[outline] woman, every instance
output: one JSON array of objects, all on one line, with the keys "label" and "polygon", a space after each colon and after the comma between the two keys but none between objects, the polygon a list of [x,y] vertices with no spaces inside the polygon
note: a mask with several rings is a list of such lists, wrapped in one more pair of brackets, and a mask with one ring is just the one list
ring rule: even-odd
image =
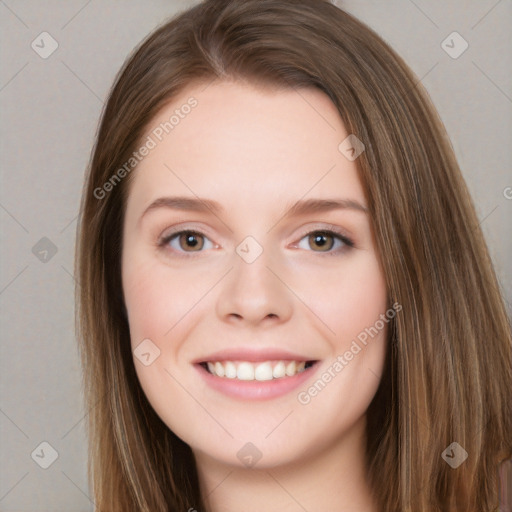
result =
[{"label": "woman", "polygon": [[512,453],[510,327],[478,220],[444,129],[427,96],[403,61],[370,29],[324,0],[206,0],[158,29],[131,56],[117,78],[104,111],[83,194],[77,249],[78,316],[89,422],[90,458],[89,472],[97,510],[141,511],[188,510],[334,510],[403,511],[497,510],[499,489],[498,468]]}]

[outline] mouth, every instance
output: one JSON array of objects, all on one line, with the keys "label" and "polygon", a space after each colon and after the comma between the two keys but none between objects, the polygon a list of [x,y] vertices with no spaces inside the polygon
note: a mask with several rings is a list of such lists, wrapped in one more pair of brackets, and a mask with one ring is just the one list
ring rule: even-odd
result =
[{"label": "mouth", "polygon": [[295,351],[269,346],[263,347],[242,346],[221,349],[196,359],[192,363],[203,383],[214,392],[219,393],[227,397],[245,401],[275,399],[288,396],[296,389],[307,385],[307,381],[312,380],[314,375],[321,366],[321,361]]},{"label": "mouth", "polygon": [[316,360],[284,359],[263,359],[250,361],[242,359],[222,359],[218,360],[197,361],[194,366],[205,384],[214,391],[232,399],[242,400],[243,402],[252,401],[270,400],[288,396],[295,390],[306,385],[308,380],[313,379],[316,369],[320,367],[320,361]]},{"label": "mouth", "polygon": [[281,380],[291,378],[312,368],[319,361],[313,360],[308,361],[294,360],[271,360],[256,362],[237,360],[225,360],[221,361],[205,361],[198,364],[211,375],[225,379],[229,379],[241,381],[266,381]]}]

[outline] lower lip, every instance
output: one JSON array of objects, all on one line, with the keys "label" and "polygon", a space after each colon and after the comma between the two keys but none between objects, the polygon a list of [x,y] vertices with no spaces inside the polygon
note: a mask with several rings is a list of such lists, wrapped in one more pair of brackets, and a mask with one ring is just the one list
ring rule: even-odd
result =
[{"label": "lower lip", "polygon": [[302,372],[290,377],[286,377],[264,381],[246,381],[215,376],[208,372],[204,367],[199,364],[194,365],[206,383],[215,390],[234,398],[256,400],[264,400],[276,398],[287,394],[299,387],[313,375],[319,365],[317,360],[315,364]]}]

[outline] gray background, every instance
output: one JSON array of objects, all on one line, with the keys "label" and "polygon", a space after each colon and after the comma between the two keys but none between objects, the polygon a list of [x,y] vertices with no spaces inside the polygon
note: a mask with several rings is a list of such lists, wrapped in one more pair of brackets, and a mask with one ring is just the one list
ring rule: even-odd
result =
[{"label": "gray background", "polygon": [[[83,177],[103,103],[116,73],[131,49],[150,31],[174,13],[196,3],[176,0],[124,1],[74,0],[70,1],[0,0],[2,66],[0,76],[2,190],[0,194],[0,218],[3,250],[0,275],[1,333],[0,431],[1,435],[0,511],[93,511],[86,475],[86,449],[79,360],[74,336],[73,257],[76,222]],[[428,91],[447,128],[459,162],[473,196],[510,312],[512,303],[511,234],[512,198],[511,146],[512,71],[511,0],[454,1],[396,0],[387,2],[350,0],[337,3],[376,30],[407,62]],[[469,43],[469,48],[455,60],[446,53],[440,44],[455,30]],[[50,33],[60,46],[48,59],[42,59],[30,45],[44,31]],[[37,464],[52,455],[50,449],[38,446],[45,440],[58,452],[58,459],[46,470]]]}]

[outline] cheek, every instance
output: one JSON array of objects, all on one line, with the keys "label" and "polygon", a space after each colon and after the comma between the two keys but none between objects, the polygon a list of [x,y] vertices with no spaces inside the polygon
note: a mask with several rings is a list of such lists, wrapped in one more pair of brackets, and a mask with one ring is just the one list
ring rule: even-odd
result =
[{"label": "cheek", "polygon": [[[173,410],[188,411],[190,417],[201,417],[202,410],[190,397],[179,383],[182,379],[177,363],[181,348],[187,337],[190,327],[187,322],[199,308],[194,308],[202,292],[193,283],[178,272],[171,273],[159,263],[148,263],[149,258],[138,258],[132,254],[123,264],[123,286],[126,306],[128,314],[131,346],[134,356],[134,364],[137,376],[146,397],[155,411],[169,428],[183,439],[187,439],[194,428],[186,421],[184,427],[180,418],[173,414]],[[138,354],[150,353],[150,360],[147,366]],[[170,397],[172,397],[172,407],[170,407]],[[200,430],[196,435],[202,434]]]},{"label": "cheek", "polygon": [[373,326],[380,316],[386,312],[388,306],[387,289],[383,273],[373,253],[367,252],[354,258],[345,260],[336,265],[329,264],[312,272],[300,273],[296,287],[302,291],[301,299],[316,315],[326,327],[325,331],[337,349],[341,349],[354,338],[367,328]]},{"label": "cheek", "polygon": [[386,282],[381,268],[374,254],[368,252],[364,256],[340,266],[340,270],[335,272],[330,271],[323,276],[319,274],[316,282],[322,284],[323,294],[316,292],[312,298],[312,307],[325,324],[330,327],[331,356],[325,360],[317,375],[318,379],[308,388],[303,389],[297,399],[318,417],[331,418],[332,422],[330,429],[334,432],[346,429],[350,422],[364,414],[378,387],[384,366],[386,351],[389,320],[383,321],[389,308]]},{"label": "cheek", "polygon": [[138,262],[135,258],[123,265],[123,285],[125,301],[128,314],[132,344],[136,344],[145,338],[154,339],[156,343],[164,338],[175,325],[190,312],[199,299],[205,292],[206,282],[202,287],[200,282],[181,272],[171,272],[159,262],[144,261],[141,258]]},{"label": "cheek", "polygon": [[165,286],[164,282],[156,280],[153,269],[139,265],[130,265],[125,272],[124,291],[126,306],[128,314],[132,344],[137,344],[142,338],[158,339],[164,334],[165,330],[169,329],[170,315],[172,311],[170,305],[173,301],[172,290]]}]

